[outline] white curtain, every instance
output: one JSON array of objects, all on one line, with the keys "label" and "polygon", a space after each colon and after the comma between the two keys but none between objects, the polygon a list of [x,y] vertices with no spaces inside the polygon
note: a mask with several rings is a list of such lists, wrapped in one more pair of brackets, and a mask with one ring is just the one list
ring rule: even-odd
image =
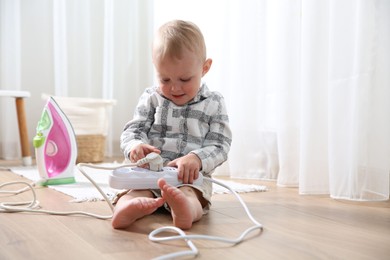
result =
[{"label": "white curtain", "polygon": [[[383,1],[297,1],[297,5],[288,11],[275,5],[275,14],[290,18],[279,29],[269,28],[280,33],[284,41],[294,46],[295,52],[290,59],[295,62],[273,78],[278,87],[273,88],[280,111],[278,115],[277,134],[280,168],[277,182],[282,185],[298,185],[301,194],[329,193],[333,198],[345,198],[355,200],[383,200],[389,198],[390,140],[390,81],[388,70],[390,63],[390,2]],[[281,47],[274,50],[282,55],[280,60],[272,61],[277,69],[283,67],[286,48]],[[293,9],[300,10],[301,15],[300,19],[294,19]],[[294,28],[287,29],[287,24],[295,24]]]},{"label": "white curtain", "polygon": [[[165,21],[172,19],[192,20],[199,25],[205,36],[209,56],[214,60],[211,72],[204,78],[210,88],[224,93],[234,136],[229,161],[217,170],[217,174],[227,174],[235,178],[269,179],[276,180],[279,186],[298,186],[300,194],[328,194],[332,197],[353,200],[385,200],[389,198],[390,153],[390,33],[390,2],[386,0],[340,0],[316,1],[304,0],[182,1],[176,0],[154,1],[109,0],[61,1],[42,0],[26,1],[0,0],[1,76],[1,89],[18,88],[31,91],[33,95],[27,102],[31,137],[42,108],[41,93],[85,97],[112,98],[118,101],[112,113],[112,154],[119,155],[118,141],[122,126],[131,117],[135,103],[142,90],[153,83],[153,70],[150,59],[150,45],[154,30]],[[11,142],[17,142],[17,137],[11,138],[13,128],[1,123],[1,156],[5,157]],[[2,104],[1,109],[2,119],[10,119],[9,106]]]},{"label": "white curtain", "polygon": [[[107,155],[119,155],[119,136],[124,124],[132,115],[134,105],[143,88],[153,83],[149,43],[152,36],[152,10],[150,1],[104,0],[33,0],[29,1],[17,0],[0,0],[0,66],[0,89],[20,89],[30,91],[32,96],[26,102],[29,137],[31,141],[35,133],[35,128],[41,114],[45,101],[40,97],[44,93],[59,96],[82,97],[116,100],[116,105],[112,108],[110,129],[108,129]],[[0,125],[0,158],[12,159],[17,158],[20,153],[15,110],[13,100],[1,98]]]}]

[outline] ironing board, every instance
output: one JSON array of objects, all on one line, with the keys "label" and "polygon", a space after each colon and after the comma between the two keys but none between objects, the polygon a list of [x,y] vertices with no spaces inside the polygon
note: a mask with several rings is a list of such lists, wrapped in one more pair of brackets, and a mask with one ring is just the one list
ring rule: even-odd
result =
[{"label": "ironing board", "polygon": [[19,132],[21,149],[22,155],[22,161],[23,165],[28,166],[32,164],[31,154],[27,128],[26,115],[25,111],[24,98],[30,97],[30,92],[26,91],[1,90],[0,91],[0,97],[8,97],[15,98],[16,107],[18,123]]}]

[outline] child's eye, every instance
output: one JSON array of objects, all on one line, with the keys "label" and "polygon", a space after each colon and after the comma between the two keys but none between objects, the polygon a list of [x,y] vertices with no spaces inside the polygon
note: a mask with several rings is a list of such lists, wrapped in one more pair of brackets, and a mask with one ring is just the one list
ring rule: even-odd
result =
[{"label": "child's eye", "polygon": [[161,79],[160,80],[162,83],[166,83],[170,81],[170,79]]},{"label": "child's eye", "polygon": [[183,79],[179,79],[183,82],[188,82],[192,79],[190,78],[187,78]]}]

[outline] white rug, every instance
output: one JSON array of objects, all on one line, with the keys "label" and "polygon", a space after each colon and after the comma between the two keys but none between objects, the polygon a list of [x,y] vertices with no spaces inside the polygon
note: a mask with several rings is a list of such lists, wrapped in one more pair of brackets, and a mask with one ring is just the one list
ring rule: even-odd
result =
[{"label": "white rug", "polygon": [[[94,201],[103,200],[102,196],[89,180],[75,167],[75,173],[76,183],[63,185],[50,185],[48,187],[68,195],[74,198],[72,202]],[[84,167],[85,171],[90,178],[94,180],[109,198],[113,198],[119,191],[109,187],[108,182],[109,170],[103,170]],[[235,191],[240,193],[249,192],[261,192],[267,190],[266,186],[242,184],[236,182],[217,179],[219,181],[230,187]],[[36,166],[32,166],[28,167],[12,167],[8,169],[13,172],[33,181],[38,181],[40,178]],[[227,189],[219,185],[213,184],[213,193],[215,194],[230,193]],[[119,164],[106,163],[98,165],[109,167],[112,166],[118,166]]]}]

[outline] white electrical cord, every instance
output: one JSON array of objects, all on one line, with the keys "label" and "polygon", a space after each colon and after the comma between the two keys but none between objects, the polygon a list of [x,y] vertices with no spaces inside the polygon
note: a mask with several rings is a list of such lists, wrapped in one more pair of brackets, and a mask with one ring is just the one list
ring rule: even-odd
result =
[{"label": "white electrical cord", "polygon": [[[12,194],[16,195],[29,190],[33,193],[33,198],[31,201],[15,202],[4,202],[0,203],[0,213],[27,212],[39,213],[55,215],[83,215],[93,217],[100,219],[111,219],[113,215],[101,215],[80,211],[53,211],[40,209],[39,202],[36,197],[36,192],[34,188],[36,186],[41,186],[41,183],[45,180],[41,180],[31,183],[21,181],[4,183],[0,185],[0,189],[6,186],[21,184],[26,185],[26,187],[15,191],[5,190],[0,190],[0,194]],[[150,155],[140,160],[135,163],[123,165],[116,167],[109,167],[97,166],[88,164],[80,163],[77,166],[80,171],[97,189],[101,194],[110,207],[113,213],[114,208],[107,196],[102,190],[86,173],[82,168],[84,166],[92,168],[112,170],[114,169],[126,167],[139,166],[147,163],[151,163],[151,165],[157,164],[161,166],[152,166],[160,170],[162,166],[162,160],[160,156]]]},{"label": "white electrical cord", "polygon": [[[208,180],[229,190],[235,196],[242,206],[250,220],[255,224],[243,232],[236,238],[231,239],[217,236],[199,235],[187,235],[184,231],[179,228],[173,226],[169,226],[163,227],[156,229],[149,234],[149,240],[156,242],[163,242],[177,240],[184,240],[188,246],[192,250],[181,251],[165,255],[155,258],[155,260],[159,260],[172,259],[180,257],[189,256],[196,256],[200,253],[197,248],[191,240],[208,240],[221,242],[235,245],[240,243],[244,241],[247,236],[252,232],[258,230],[262,231],[263,227],[252,215],[249,210],[247,206],[240,196],[232,189],[228,186],[223,183],[211,178],[203,177],[203,179]],[[100,169],[114,170],[119,168],[135,166],[135,164],[122,165],[117,167],[108,167],[85,164],[79,164],[78,166],[80,171],[86,176],[88,175],[82,169],[83,166]],[[179,235],[174,236],[170,236],[162,237],[157,235],[164,232],[175,232]],[[100,192],[111,207],[112,205],[104,194],[96,184],[88,177],[87,177],[95,186]],[[142,161],[141,160],[145,160],[146,157],[135,163],[141,165],[148,162]],[[159,162],[159,157],[154,157],[150,156],[149,159],[156,159],[155,163]],[[153,166],[153,160],[149,167],[157,167],[162,168],[162,166]]]},{"label": "white electrical cord", "polygon": [[[197,248],[194,245],[191,240],[208,240],[215,241],[232,244],[234,245],[243,242],[248,235],[252,232],[256,230],[262,231],[263,227],[252,215],[249,210],[247,206],[240,196],[232,189],[228,186],[214,179],[204,177],[204,179],[208,180],[221,186],[227,188],[230,192],[234,194],[243,207],[246,213],[249,218],[255,225],[245,230],[239,237],[232,239],[215,236],[203,235],[187,235],[180,229],[176,227],[171,226],[163,227],[157,229],[153,231],[149,234],[149,239],[154,242],[163,242],[177,240],[184,240],[190,248],[191,250],[177,252],[165,255],[155,258],[155,260],[173,259],[178,257],[187,256],[197,256],[199,252]],[[175,236],[157,237],[158,233],[167,232],[172,230],[180,235]]]},{"label": "white electrical cord", "polygon": [[65,212],[61,211],[53,211],[40,209],[39,202],[36,198],[36,192],[34,188],[37,184],[35,183],[30,184],[30,183],[20,181],[18,182],[10,182],[0,185],[0,189],[6,186],[20,184],[26,185],[28,187],[15,191],[0,191],[0,193],[5,194],[19,194],[26,191],[30,190],[33,194],[33,198],[31,201],[15,202],[4,202],[0,203],[0,212],[6,213],[23,212],[28,212],[48,214],[55,215],[83,215],[93,217],[100,219],[110,219],[113,215],[106,216],[80,211],[69,211]]},{"label": "white electrical cord", "polygon": [[[165,255],[155,258],[156,260],[171,259],[186,256],[196,256],[200,253],[191,240],[209,240],[232,244],[234,245],[243,242],[250,233],[256,230],[262,231],[263,227],[251,214],[246,204],[238,194],[228,186],[214,179],[205,177],[203,178],[224,187],[234,194],[243,207],[247,215],[254,225],[243,232],[236,238],[230,239],[216,236],[200,235],[188,235],[182,230],[176,227],[170,226],[162,227],[152,231],[149,235],[149,239],[154,242],[163,242],[177,240],[184,240],[191,250],[177,252]],[[36,194],[33,186],[39,185],[39,183],[30,184],[26,182],[10,182],[0,185],[0,189],[5,186],[17,184],[23,184],[28,187],[15,191],[0,191],[0,193],[17,194],[30,190],[33,192],[33,200],[25,202],[5,203],[0,203],[0,212],[27,212],[42,213],[56,215],[84,215],[102,219],[109,219],[113,216],[104,216],[80,211],[60,212],[37,209],[39,207],[39,203],[36,199]],[[96,187],[110,207],[110,208],[113,213],[114,208],[107,196],[102,190],[88,175],[84,170],[83,167],[108,170],[114,170],[120,168],[138,166],[149,163],[152,170],[161,169],[162,167],[162,160],[160,156],[155,156],[152,154],[132,164],[126,164],[115,167],[108,167],[82,163],[79,163],[77,166],[81,173]],[[179,235],[163,237],[157,235],[163,232],[169,232],[167,231],[175,232]],[[24,207],[17,207],[21,205],[28,205]]]}]

